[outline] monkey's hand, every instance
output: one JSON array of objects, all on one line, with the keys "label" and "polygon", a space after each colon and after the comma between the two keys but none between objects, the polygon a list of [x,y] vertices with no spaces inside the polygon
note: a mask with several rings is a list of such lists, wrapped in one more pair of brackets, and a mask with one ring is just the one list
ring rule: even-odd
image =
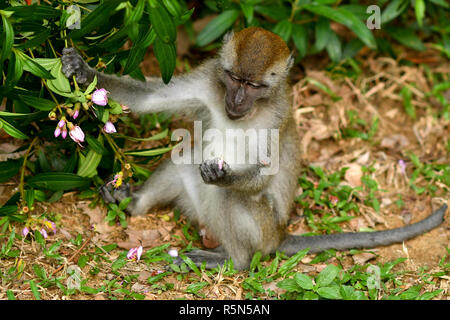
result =
[{"label": "monkey's hand", "polygon": [[199,167],[200,171],[203,181],[207,184],[219,184],[224,183],[231,170],[229,166],[226,162],[219,158],[216,158],[211,160],[205,160]]},{"label": "monkey's hand", "polygon": [[118,204],[124,199],[130,196],[131,192],[130,191],[130,185],[127,183],[123,184],[117,188],[113,188],[112,184],[105,184],[99,188],[99,192],[103,199],[106,203],[114,203]]},{"label": "monkey's hand", "polygon": [[64,48],[63,51],[63,56],[61,57],[62,65],[62,71],[66,77],[70,79],[73,76],[75,76],[78,83],[81,84],[87,83],[93,80],[95,73],[89,66],[82,58],[78,53],[75,48]]}]

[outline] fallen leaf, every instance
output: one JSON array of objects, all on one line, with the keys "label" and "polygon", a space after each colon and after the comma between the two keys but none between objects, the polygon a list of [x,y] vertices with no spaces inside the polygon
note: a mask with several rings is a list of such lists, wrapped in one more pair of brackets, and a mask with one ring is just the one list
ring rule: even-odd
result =
[{"label": "fallen leaf", "polygon": [[381,141],[380,145],[382,148],[393,149],[399,150],[399,151],[409,145],[409,141],[404,135],[398,134],[393,134],[395,135],[385,136]]},{"label": "fallen leaf", "polygon": [[367,252],[363,252],[363,253],[356,254],[352,256],[353,259],[356,264],[361,265],[365,264],[368,261],[372,259],[376,258],[376,255],[372,253]]},{"label": "fallen leaf", "polygon": [[353,163],[354,164],[347,165],[348,169],[345,174],[345,180],[353,187],[357,187],[362,185],[361,178],[363,174],[361,167],[359,164]]}]

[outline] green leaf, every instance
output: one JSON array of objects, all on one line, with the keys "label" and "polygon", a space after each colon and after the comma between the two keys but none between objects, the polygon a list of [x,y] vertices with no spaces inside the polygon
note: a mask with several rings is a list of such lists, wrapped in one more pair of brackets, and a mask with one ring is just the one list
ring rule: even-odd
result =
[{"label": "green leaf", "polygon": [[167,44],[172,44],[176,39],[176,28],[174,23],[172,19],[166,9],[162,6],[158,4],[156,7],[149,5],[149,15],[151,23],[161,41]]},{"label": "green leaf", "polygon": [[450,4],[445,0],[430,0],[431,2],[435,4],[443,7],[448,8],[450,7]]},{"label": "green leaf", "polygon": [[384,24],[394,19],[398,16],[407,8],[409,1],[407,0],[394,0],[389,3],[383,11],[381,15],[381,23]]},{"label": "green leaf", "polygon": [[124,135],[117,134],[116,137],[123,138],[133,141],[153,141],[162,139],[168,136],[168,129],[165,129],[165,130],[159,133],[149,137],[145,138],[140,138],[132,137]]},{"label": "green leaf", "polygon": [[329,285],[337,276],[339,272],[339,268],[331,264],[330,264],[323,270],[322,270],[316,278],[316,284],[320,287],[324,287]]},{"label": "green leaf", "polygon": [[166,8],[171,15],[175,17],[179,17],[182,15],[182,11],[180,5],[177,0],[162,0],[163,3]]},{"label": "green leaf", "polygon": [[283,276],[298,264],[302,258],[306,255],[309,250],[309,248],[308,248],[298,252],[287,260],[278,270],[279,274]]},{"label": "green leaf", "polygon": [[12,292],[9,288],[6,292],[8,300],[16,300],[16,298],[13,292]]},{"label": "green leaf", "polygon": [[240,1],[239,4],[248,24],[251,24],[253,20],[254,14],[254,7],[252,3],[251,3]]},{"label": "green leaf", "polygon": [[420,39],[414,32],[413,30],[407,28],[386,26],[386,29],[387,33],[400,43],[410,48],[414,49],[418,51],[422,51],[426,49],[423,43]]},{"label": "green leaf", "polygon": [[286,42],[288,42],[291,36],[292,32],[292,25],[290,21],[286,19],[287,20],[283,20],[276,24],[272,31],[277,34]]},{"label": "green leaf", "polygon": [[72,31],[69,35],[69,37],[74,38],[79,38],[89,33],[98,27],[105,23],[105,21],[109,21],[111,16],[116,8],[123,0],[109,0],[104,2],[96,7],[94,11],[90,12],[80,23],[81,27],[80,29]]},{"label": "green leaf", "polygon": [[160,155],[172,150],[173,149],[173,145],[169,147],[160,148],[154,149],[148,149],[136,151],[130,151],[124,153],[127,155],[137,156],[146,157]]},{"label": "green leaf", "polygon": [[0,129],[2,129],[9,135],[15,138],[20,139],[28,139],[29,137],[16,128],[4,119],[0,118]]},{"label": "green leaf", "polygon": [[423,19],[425,15],[425,1],[423,0],[415,0],[415,11],[416,19],[420,27],[424,26],[423,25]]},{"label": "green leaf", "polygon": [[314,45],[317,50],[320,51],[325,48],[328,42],[330,35],[335,32],[333,32],[330,27],[329,21],[328,19],[321,16],[320,16],[318,20],[315,25],[315,45]]},{"label": "green leaf", "polygon": [[60,60],[56,61],[51,68],[51,73],[54,78],[55,79],[49,80],[48,79],[47,84],[50,90],[62,96],[69,97],[73,97],[74,95],[71,91],[71,89],[69,81],[62,72],[61,70],[62,66],[62,64]]},{"label": "green leaf", "polygon": [[119,209],[121,210],[125,210],[130,202],[132,201],[132,197],[128,197],[124,198],[124,199],[120,201],[119,205]]},{"label": "green leaf", "polygon": [[32,96],[28,95],[19,95],[20,100],[27,104],[28,105],[33,107],[42,111],[49,111],[55,107],[56,107],[56,103],[53,101],[42,98]]},{"label": "green leaf", "polygon": [[250,264],[250,271],[254,271],[260,262],[262,255],[263,254],[259,251],[257,251],[253,256],[253,257]]},{"label": "green leaf", "polygon": [[408,87],[406,86],[404,86],[400,92],[403,98],[403,105],[405,109],[405,112],[413,119],[417,118],[416,117],[416,114],[414,105],[412,103],[412,94]]},{"label": "green leaf", "polygon": [[322,297],[327,299],[331,299],[335,300],[338,299],[342,299],[342,297],[340,293],[339,288],[338,286],[335,286],[331,287],[321,287],[317,289],[317,293]]},{"label": "green leaf", "polygon": [[11,23],[8,18],[3,15],[1,15],[3,24],[3,31],[1,39],[2,41],[2,46],[0,52],[0,64],[1,64],[10,56],[12,49],[14,41],[14,31]]},{"label": "green leaf", "polygon": [[195,264],[189,257],[182,254],[180,256],[182,259],[187,265],[197,276],[201,278],[201,273],[197,266]]},{"label": "green leaf", "polygon": [[319,15],[327,18],[342,24],[346,26],[351,30],[370,48],[375,49],[376,47],[376,41],[371,32],[364,23],[357,18],[354,14],[344,9],[338,8],[332,8],[327,6],[307,4],[302,7],[307,10]]},{"label": "green leaf", "polygon": [[97,175],[97,168],[100,163],[102,157],[102,153],[97,153],[94,149],[90,149],[86,157],[85,157],[80,154],[79,161],[79,165],[77,173],[78,176],[91,178],[92,177],[96,175]]},{"label": "green leaf", "polygon": [[174,44],[168,44],[163,42],[157,37],[154,44],[154,52],[159,64],[162,76],[163,82],[167,84],[170,80],[172,76],[175,69],[176,63],[176,49]]},{"label": "green leaf", "polygon": [[338,36],[333,32],[330,35],[329,40],[326,46],[326,49],[331,60],[336,63],[340,61],[342,56],[342,47],[341,42]]},{"label": "green leaf", "polygon": [[296,273],[294,277],[294,279],[297,285],[302,288],[306,290],[312,290],[313,288],[313,283],[311,278],[305,274],[300,273]]},{"label": "green leaf", "polygon": [[146,52],[147,48],[148,47],[142,47],[139,43],[135,43],[132,47],[129,52],[128,58],[123,71],[123,75],[129,74],[139,67],[139,65],[142,61]]},{"label": "green leaf", "polygon": [[232,10],[227,10],[223,12],[218,16],[208,23],[200,32],[197,37],[197,46],[204,46],[210,43],[218,38],[225,33],[225,31],[229,29],[234,23],[237,19],[239,15],[239,10],[231,9]]},{"label": "green leaf", "polygon": [[104,147],[102,142],[103,140],[101,135],[96,139],[89,135],[86,135],[86,140],[90,148],[96,152],[102,155],[105,155],[109,153],[107,149]]},{"label": "green leaf", "polygon": [[61,11],[50,6],[42,4],[40,5],[34,4],[32,5],[28,5],[9,7],[6,10],[14,12],[14,16],[17,20],[19,18],[23,18],[27,21],[32,20],[43,22],[41,20],[45,19],[56,18],[61,15]]},{"label": "green leaf", "polygon": [[56,172],[50,172],[48,173],[41,173],[29,178],[27,182],[30,187],[37,189],[46,189],[54,191],[66,190],[77,189],[84,189],[90,186],[90,179],[85,178],[72,173]]},{"label": "green leaf", "polygon": [[298,292],[300,288],[299,287],[297,283],[294,279],[292,279],[288,278],[290,279],[285,279],[277,283],[277,287],[278,287],[285,290],[289,292]]},{"label": "green leaf", "polygon": [[27,71],[40,78],[47,79],[54,79],[54,76],[38,63],[36,61],[25,54],[20,52],[19,56],[21,59],[23,64],[23,68],[26,72]]},{"label": "green leaf", "polygon": [[19,172],[21,165],[22,162],[18,160],[14,160],[10,159],[10,160],[0,162],[0,183],[5,182],[12,178],[13,177]]},{"label": "green leaf", "polygon": [[307,52],[308,40],[308,36],[306,28],[303,25],[293,24],[292,29],[292,38],[301,58],[305,56]]},{"label": "green leaf", "polygon": [[30,288],[36,300],[40,300],[41,299],[39,291],[37,287],[37,286],[33,280],[29,280],[29,282]]},{"label": "green leaf", "polygon": [[87,95],[91,93],[95,88],[97,84],[97,76],[95,75],[93,80],[86,89],[84,93],[86,94],[84,95]]},{"label": "green leaf", "polygon": [[25,202],[26,202],[28,207],[32,207],[34,203],[35,199],[35,190],[33,189],[27,189],[25,192]]}]

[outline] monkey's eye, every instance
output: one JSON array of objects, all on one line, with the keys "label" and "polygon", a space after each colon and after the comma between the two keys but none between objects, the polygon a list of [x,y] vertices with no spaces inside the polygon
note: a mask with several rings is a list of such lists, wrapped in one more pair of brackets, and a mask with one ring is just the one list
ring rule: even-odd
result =
[{"label": "monkey's eye", "polygon": [[255,89],[258,89],[264,87],[266,86],[258,83],[251,82],[247,82],[247,84],[251,87]]},{"label": "monkey's eye", "polygon": [[228,76],[234,81],[241,81],[241,79],[229,71],[227,71]]}]

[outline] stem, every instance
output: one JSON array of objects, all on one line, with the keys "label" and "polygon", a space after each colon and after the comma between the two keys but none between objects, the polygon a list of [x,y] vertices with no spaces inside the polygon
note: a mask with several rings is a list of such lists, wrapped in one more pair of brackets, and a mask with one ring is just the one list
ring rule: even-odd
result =
[{"label": "stem", "polygon": [[125,163],[122,159],[126,159],[126,157],[121,150],[117,145],[113,139],[108,135],[110,134],[105,133],[101,127],[101,130],[102,134],[103,134],[113,150],[115,154],[115,157],[123,164],[121,165],[125,165]]},{"label": "stem", "polygon": [[21,173],[19,187],[20,192],[21,196],[21,201],[23,202],[25,198],[24,185],[24,179],[25,171],[27,160],[28,157],[34,144],[38,139],[38,137],[34,137],[24,156],[24,159],[23,164],[21,169]]}]

